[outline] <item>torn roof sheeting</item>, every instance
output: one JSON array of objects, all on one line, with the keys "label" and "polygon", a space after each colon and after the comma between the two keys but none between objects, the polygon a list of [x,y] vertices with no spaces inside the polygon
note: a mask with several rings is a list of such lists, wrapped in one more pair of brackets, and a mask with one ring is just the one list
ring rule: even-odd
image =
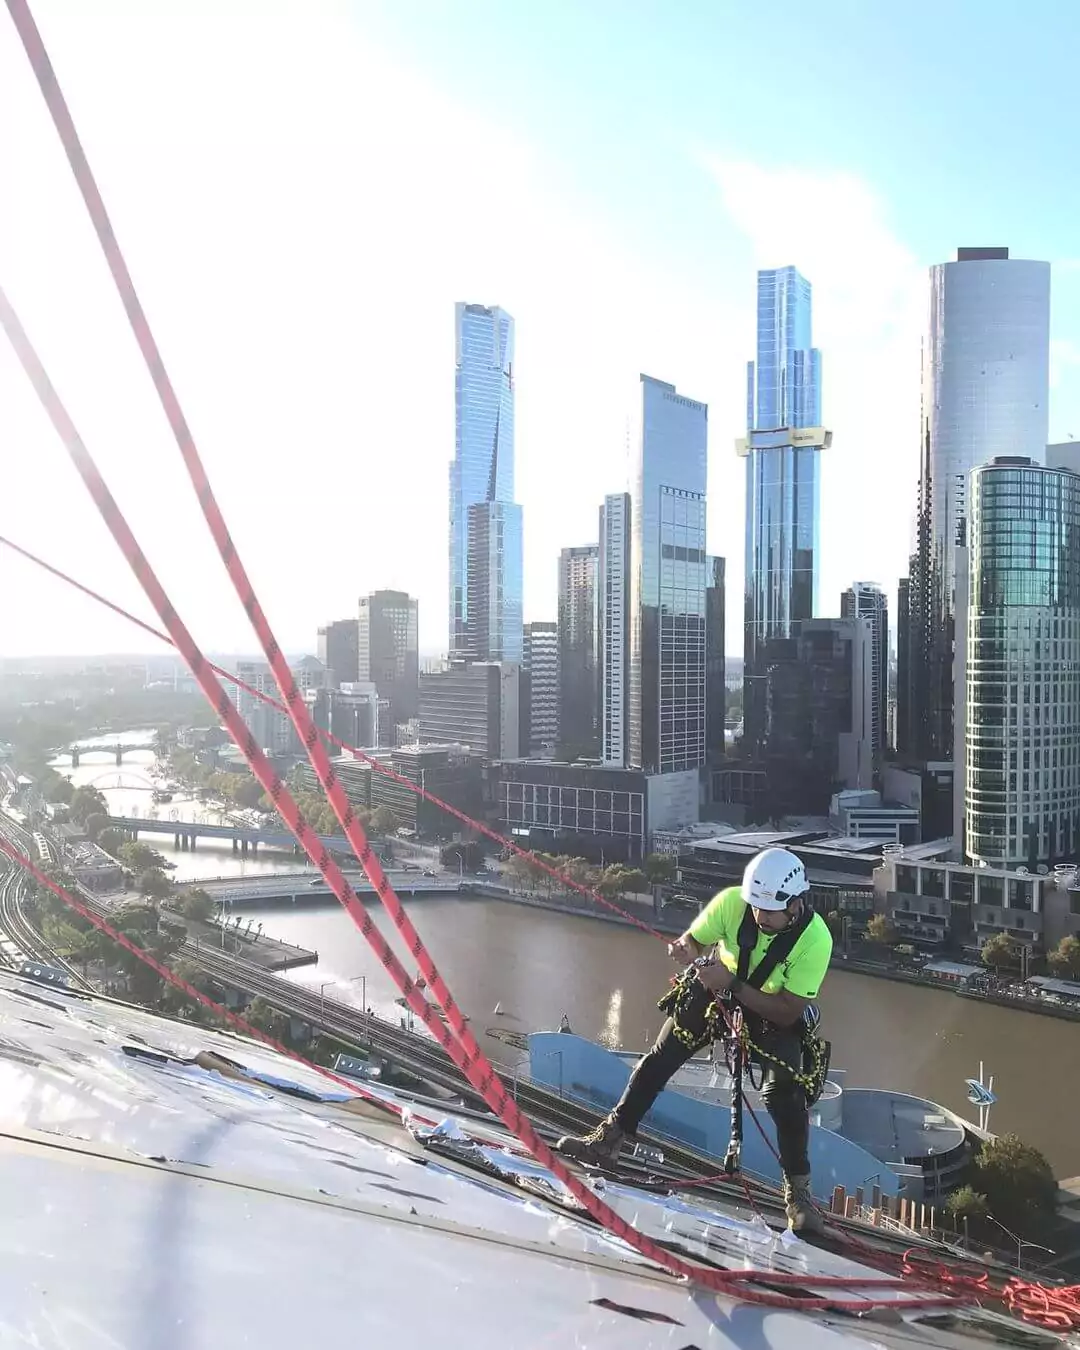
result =
[{"label": "torn roof sheeting", "polygon": [[[559,1184],[496,1128],[440,1119],[419,1105],[407,1127],[332,1088],[318,1075],[256,1044],[98,999],[41,1002],[21,996],[22,982],[3,972],[0,977],[0,1159],[6,1218],[0,1274],[0,1342],[61,1349],[218,1350],[223,1346],[294,1347],[360,1333],[371,1345],[500,1347],[743,1347],[804,1350],[923,1344],[975,1346],[955,1318],[903,1312],[909,1293],[896,1282],[896,1318],[781,1312],[687,1289],[574,1211]],[[645,1232],[722,1266],[801,1273],[811,1294],[816,1276],[877,1274],[843,1257],[780,1237],[736,1206],[606,1183],[604,1198]],[[1009,1344],[1054,1345],[1058,1338],[989,1314],[979,1314],[979,1341],[999,1327]],[[300,1087],[305,1096],[275,1089],[273,1082]]]}]

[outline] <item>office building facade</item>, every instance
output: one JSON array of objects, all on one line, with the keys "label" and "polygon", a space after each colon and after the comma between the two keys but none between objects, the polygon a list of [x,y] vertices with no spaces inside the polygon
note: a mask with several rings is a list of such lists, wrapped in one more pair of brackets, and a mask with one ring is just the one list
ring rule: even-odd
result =
[{"label": "office building facade", "polygon": [[601,756],[606,765],[625,768],[628,752],[628,715],[631,587],[631,498],[629,493],[607,494],[600,512],[598,572]]},{"label": "office building facade", "polygon": [[856,582],[841,594],[841,617],[848,619],[862,618],[870,621],[872,646],[872,682],[870,716],[871,749],[874,782],[879,785],[887,742],[889,687],[889,624],[887,599],[883,590],[874,583]]},{"label": "office building facade", "polygon": [[449,650],[452,657],[520,661],[522,599],[520,510],[514,507],[514,322],[510,315],[496,307],[459,303],[456,310],[455,454],[450,468],[449,615]]},{"label": "office building facade", "polygon": [[[287,755],[300,753],[302,746],[288,714],[269,705],[248,691],[239,688],[236,701],[237,711],[260,748],[270,754]],[[306,699],[318,726],[324,730],[329,730],[329,702],[326,696],[331,686],[331,675],[324,665],[313,657],[301,659],[290,671],[297,688]],[[259,693],[280,701],[281,696],[269,665],[265,662],[238,662],[236,669],[237,677]]]},{"label": "office building facade", "polygon": [[519,755],[532,757],[553,757],[559,743],[559,710],[560,702],[558,625],[551,622],[536,622],[524,625],[524,641],[519,694],[520,720]]},{"label": "office building facade", "polygon": [[1046,452],[1048,416],[1050,269],[1046,262],[1011,259],[1006,248],[961,248],[955,260],[930,269],[928,329],[923,351],[923,392],[920,476],[916,550],[909,581],[906,677],[898,686],[901,751],[923,760],[947,760],[955,755],[954,703],[954,654],[956,641],[956,549],[966,547],[969,531],[969,480],[973,469],[999,456],[1022,456],[1042,464]]},{"label": "office building facade", "polygon": [[965,803],[967,856],[989,866],[1038,866],[1076,857],[1080,841],[1080,476],[1068,470],[1049,469],[1032,459],[1002,456],[971,473],[970,524],[970,585],[967,618]]},{"label": "office building facade", "polygon": [[872,785],[870,725],[873,655],[872,632],[868,619],[810,619],[794,626],[790,637],[774,639],[762,649],[765,675],[765,724],[762,751],[768,786],[769,816],[828,814],[833,794],[846,789],[869,789]]},{"label": "office building facade", "polygon": [[422,743],[458,744],[487,759],[518,758],[520,730],[519,687],[520,667],[507,663],[471,662],[451,662],[446,669],[423,673],[420,679],[420,738]]},{"label": "office building facade", "polygon": [[752,757],[761,752],[765,722],[765,672],[762,654],[765,644],[791,636],[793,624],[811,619],[816,613],[820,546],[820,455],[832,438],[821,426],[821,353],[811,343],[812,295],[810,283],[792,266],[758,272],[756,359],[748,364],[747,437],[737,443],[737,453],[746,461],[746,518],[744,626],[744,747]]},{"label": "office building facade", "polygon": [[418,715],[419,698],[418,602],[405,592],[382,590],[360,599],[358,633],[358,681],[373,683],[388,706],[386,721],[390,731],[380,730],[380,744],[395,744],[393,727]]},{"label": "office building facade", "polygon": [[353,682],[358,679],[359,663],[359,625],[356,619],[336,621],[319,628],[317,635],[317,654],[319,661],[329,670],[333,685]]},{"label": "office building facade", "polygon": [[674,386],[642,374],[639,438],[631,521],[631,651],[629,687],[629,762],[651,775],[700,770],[706,759],[706,588],[707,405],[680,395]]},{"label": "office building facade", "polygon": [[599,756],[600,693],[598,579],[598,546],[563,548],[558,561],[558,613],[560,704],[559,715],[561,743],[570,757],[595,758]]}]

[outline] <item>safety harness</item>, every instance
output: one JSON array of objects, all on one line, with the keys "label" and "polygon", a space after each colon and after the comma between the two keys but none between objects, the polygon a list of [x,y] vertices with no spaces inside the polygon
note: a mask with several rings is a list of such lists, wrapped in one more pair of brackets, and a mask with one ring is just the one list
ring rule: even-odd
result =
[{"label": "safety harness", "polygon": [[[671,988],[657,1006],[673,1020],[673,1034],[695,1053],[728,1032],[721,1014],[721,1002],[712,996],[703,1010],[702,999],[708,993],[696,978],[696,965],[692,965],[673,979]],[[788,1073],[804,1089],[808,1106],[813,1106],[819,1099],[824,1088],[831,1056],[831,1044],[817,1033],[820,1018],[817,1009],[812,1006],[807,1008],[799,1027],[802,1044],[802,1064],[800,1071],[754,1042],[749,1035],[744,1018],[738,1017],[739,1062],[744,1066],[748,1059],[775,1065]],[[814,912],[805,900],[802,911],[794,923],[776,935],[752,971],[750,963],[760,932],[751,907],[746,906],[737,935],[738,953],[736,975],[747,986],[760,990],[779,965],[786,961],[813,920]]]}]

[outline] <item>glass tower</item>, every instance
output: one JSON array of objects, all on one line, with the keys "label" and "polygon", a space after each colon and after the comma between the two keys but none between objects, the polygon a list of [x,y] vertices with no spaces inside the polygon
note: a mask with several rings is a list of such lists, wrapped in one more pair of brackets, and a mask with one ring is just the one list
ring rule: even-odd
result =
[{"label": "glass tower", "polygon": [[812,618],[816,610],[819,562],[819,454],[832,438],[821,427],[821,356],[811,345],[811,285],[793,266],[758,272],[756,360],[748,363],[747,438],[737,444],[738,453],[746,459],[746,528],[744,626],[744,739],[750,754],[760,754],[765,727],[764,647],[772,640],[791,636],[791,624]]},{"label": "glass tower", "polygon": [[631,561],[632,583],[629,701],[629,763],[652,774],[698,769],[706,763],[706,560],[707,405],[681,396],[673,385],[641,375],[641,424],[631,516]]},{"label": "glass tower", "polygon": [[956,260],[930,268],[928,328],[923,350],[921,463],[916,551],[909,584],[909,677],[897,692],[907,705],[900,719],[907,739],[899,748],[923,760],[948,760],[954,757],[953,672],[956,607],[955,547],[967,544],[969,477],[973,469],[999,456],[1022,456],[1043,464],[1048,433],[1050,266],[1045,262],[1010,259],[1007,248],[960,248]]},{"label": "glass tower", "polygon": [[1025,457],[1001,457],[971,473],[969,598],[967,624],[965,771],[966,852],[974,862],[1031,868],[1076,857],[1080,841],[1080,475],[1065,469],[1048,469]]},{"label": "glass tower", "polygon": [[[513,661],[521,661],[522,583],[520,507],[514,506],[514,321],[503,309],[460,303],[456,304],[455,456],[450,468],[450,516],[449,651],[454,656]],[[474,525],[480,525],[484,538],[474,542]],[[470,597],[470,566],[474,583]],[[477,513],[478,505],[492,509]],[[478,602],[482,612],[472,612]]]}]

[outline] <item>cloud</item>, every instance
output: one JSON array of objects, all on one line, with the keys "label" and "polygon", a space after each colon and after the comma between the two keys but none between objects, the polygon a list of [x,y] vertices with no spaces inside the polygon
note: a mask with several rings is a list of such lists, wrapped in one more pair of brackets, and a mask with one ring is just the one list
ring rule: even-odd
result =
[{"label": "cloud", "polygon": [[819,607],[824,615],[838,614],[840,591],[856,579],[877,580],[888,589],[894,609],[896,579],[906,567],[918,476],[920,342],[925,325],[926,271],[890,226],[883,202],[865,181],[846,172],[763,165],[707,155],[702,160],[716,183],[723,211],[749,244],[758,268],[795,264],[813,286],[814,344],[823,351],[823,420],[834,432],[833,445],[823,454],[821,510],[822,552]]}]

